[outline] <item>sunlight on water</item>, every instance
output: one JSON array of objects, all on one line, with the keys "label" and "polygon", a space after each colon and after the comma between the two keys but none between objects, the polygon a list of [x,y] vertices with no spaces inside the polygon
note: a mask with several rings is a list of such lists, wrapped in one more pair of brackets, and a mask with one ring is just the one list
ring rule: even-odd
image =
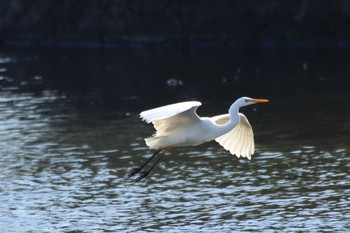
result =
[{"label": "sunlight on water", "polygon": [[[297,232],[318,232],[322,231],[343,232],[349,230],[350,194],[350,163],[348,141],[348,128],[337,134],[337,138],[329,138],[320,144],[318,140],[321,136],[306,139],[304,144],[294,136],[301,131],[304,125],[290,125],[272,129],[268,118],[257,119],[254,112],[247,112],[256,130],[257,149],[256,154],[251,161],[240,159],[230,155],[214,142],[191,148],[180,148],[169,153],[147,179],[137,183],[125,180],[126,174],[152,154],[143,143],[143,138],[151,134],[153,129],[138,121],[136,113],[127,116],[119,112],[92,112],[82,114],[69,104],[69,99],[54,92],[45,92],[39,96],[3,93],[0,99],[0,204],[1,232],[55,232],[123,232],[140,231],[199,232],[205,231],[236,232]],[[314,127],[307,130],[319,132],[320,123],[315,122]],[[339,122],[348,119],[346,115],[338,115]],[[326,112],[320,112],[323,122],[328,117]],[[287,133],[289,129],[294,129],[291,135]]]}]

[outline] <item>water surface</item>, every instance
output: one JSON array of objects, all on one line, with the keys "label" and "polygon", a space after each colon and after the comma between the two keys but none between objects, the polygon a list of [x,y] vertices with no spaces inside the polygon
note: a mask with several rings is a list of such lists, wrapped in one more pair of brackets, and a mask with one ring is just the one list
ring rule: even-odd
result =
[{"label": "water surface", "polygon": [[[125,181],[126,173],[146,159],[151,153],[145,146],[142,138],[152,133],[153,129],[140,122],[135,112],[94,111],[87,113],[77,111],[69,106],[67,98],[48,91],[39,96],[31,94],[2,94],[0,102],[1,121],[0,148],[0,192],[0,231],[5,232],[123,232],[142,231],[199,232],[203,231],[238,232],[295,232],[299,231],[316,232],[344,232],[349,230],[350,193],[349,182],[350,178],[349,139],[349,114],[333,114],[319,109],[315,118],[302,123],[295,120],[305,118],[305,110],[291,114],[277,110],[270,112],[279,105],[273,103],[264,110],[263,106],[245,111],[256,131],[257,150],[253,160],[238,159],[230,155],[214,142],[191,148],[182,148],[170,152],[150,176],[141,182]],[[335,98],[333,105],[340,100]],[[281,116],[286,122],[280,121]]]},{"label": "water surface", "polygon": [[[128,172],[139,165],[152,154],[142,140],[153,133],[153,128],[139,120],[138,113],[143,107],[107,108],[98,108],[99,98],[78,94],[72,95],[67,91],[50,87],[39,74],[34,79],[14,80],[18,84],[2,88],[0,96],[0,232],[9,232],[209,232],[346,232],[350,230],[350,160],[349,156],[350,126],[349,94],[301,94],[290,97],[285,95],[257,96],[271,99],[271,103],[242,108],[255,130],[256,152],[252,160],[238,159],[213,142],[194,147],[182,148],[169,152],[150,176],[140,182],[125,179]],[[233,100],[229,99],[207,98],[199,111],[200,115],[223,114]],[[6,77],[8,67],[0,68],[6,83],[28,70],[12,58],[2,58],[3,64],[12,62],[18,65],[18,72]],[[155,106],[154,97],[146,101],[145,106]]]}]

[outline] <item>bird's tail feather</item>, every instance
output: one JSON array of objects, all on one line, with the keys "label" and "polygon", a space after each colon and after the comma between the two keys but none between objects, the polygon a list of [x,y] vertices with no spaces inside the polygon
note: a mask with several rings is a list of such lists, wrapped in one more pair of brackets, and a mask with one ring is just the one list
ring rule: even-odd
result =
[{"label": "bird's tail feather", "polygon": [[146,145],[149,146],[150,149],[159,149],[163,148],[167,146],[165,142],[166,141],[165,138],[167,137],[163,136],[159,136],[157,137],[153,137],[145,138]]}]

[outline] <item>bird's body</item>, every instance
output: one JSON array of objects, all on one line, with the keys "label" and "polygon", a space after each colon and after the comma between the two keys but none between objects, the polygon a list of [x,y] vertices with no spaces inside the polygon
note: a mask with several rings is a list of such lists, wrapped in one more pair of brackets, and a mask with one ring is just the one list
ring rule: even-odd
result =
[{"label": "bird's body", "polygon": [[[195,146],[215,139],[215,136],[211,133],[217,126],[210,118],[206,117],[199,118],[195,111],[201,104],[198,102],[182,102],[175,105],[181,106],[185,106],[185,110],[189,106],[193,106],[188,109],[181,112],[181,108],[179,108],[180,113],[172,113],[175,115],[162,119],[162,116],[156,120],[152,121],[157,131],[154,137],[146,138],[145,140],[150,149],[159,149],[171,146]],[[147,111],[141,113],[141,117],[148,122],[147,118],[155,113],[160,114],[167,112],[175,106],[173,105],[170,105]],[[214,131],[219,135],[225,132]]]},{"label": "bird's body", "polygon": [[[268,100],[262,99],[254,99],[247,97],[241,97],[231,105],[227,114],[211,117],[199,117],[196,112],[201,103],[197,101],[191,101],[178,103],[148,110],[140,113],[141,118],[148,123],[153,123],[156,133],[151,137],[145,139],[146,144],[151,149],[156,149],[159,151],[154,154],[150,160],[159,152],[173,147],[186,146],[195,146],[210,141],[215,140],[227,150],[239,157],[241,156],[250,159],[254,151],[254,141],[252,128],[246,117],[241,113],[239,113],[239,108],[248,105],[258,103],[268,102]],[[143,166],[132,173],[129,177],[141,171],[142,169],[149,161],[147,161]],[[145,175],[141,175],[138,180],[146,176],[154,166]],[[163,152],[155,164],[158,162],[164,153]]]}]

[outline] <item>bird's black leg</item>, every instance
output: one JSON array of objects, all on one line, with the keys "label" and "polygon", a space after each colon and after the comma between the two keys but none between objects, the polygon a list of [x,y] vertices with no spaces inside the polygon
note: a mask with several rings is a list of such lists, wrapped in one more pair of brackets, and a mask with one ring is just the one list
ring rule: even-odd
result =
[{"label": "bird's black leg", "polygon": [[159,157],[149,170],[143,171],[140,175],[135,181],[137,181],[137,182],[141,180],[149,174],[161,159],[164,156],[165,152],[164,150],[160,155]]},{"label": "bird's black leg", "polygon": [[159,150],[157,151],[147,160],[138,168],[134,168],[129,174],[127,178],[128,179],[133,176],[140,172],[158,153],[162,150]]}]

